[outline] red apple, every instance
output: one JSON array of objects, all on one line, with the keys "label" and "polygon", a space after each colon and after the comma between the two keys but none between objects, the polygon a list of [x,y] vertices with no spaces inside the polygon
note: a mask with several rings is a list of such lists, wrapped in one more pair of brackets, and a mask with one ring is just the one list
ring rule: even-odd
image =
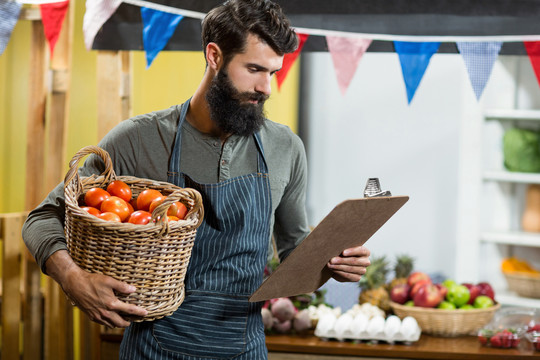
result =
[{"label": "red apple", "polygon": [[420,288],[426,285],[432,284],[431,280],[429,279],[421,279],[412,286],[410,292],[410,297],[413,298],[415,298],[414,297]]},{"label": "red apple", "polygon": [[472,305],[477,296],[481,295],[480,292],[480,288],[476,285],[469,283],[463,283],[462,285],[466,286],[469,290],[470,294],[470,298],[468,302],[466,303]]},{"label": "red apple", "polygon": [[479,295],[485,295],[489,297],[494,301],[495,301],[494,296],[495,298],[495,293],[492,287],[489,283],[485,282],[481,282],[475,285],[480,289]]},{"label": "red apple", "polygon": [[390,297],[392,301],[400,304],[404,304],[405,302],[409,300],[409,296],[410,286],[407,284],[398,284],[391,289],[390,293]]},{"label": "red apple", "polygon": [[439,290],[443,299],[447,297],[446,296],[448,292],[448,288],[445,286],[439,283],[434,285],[439,289]]},{"label": "red apple", "polygon": [[415,307],[416,306],[433,308],[437,306],[443,299],[439,290],[434,284],[428,284],[421,287],[416,294],[413,299]]},{"label": "red apple", "polygon": [[417,271],[410,274],[407,280],[408,285],[412,288],[418,281],[423,280],[428,280],[431,282],[430,276],[426,274],[427,273]]}]

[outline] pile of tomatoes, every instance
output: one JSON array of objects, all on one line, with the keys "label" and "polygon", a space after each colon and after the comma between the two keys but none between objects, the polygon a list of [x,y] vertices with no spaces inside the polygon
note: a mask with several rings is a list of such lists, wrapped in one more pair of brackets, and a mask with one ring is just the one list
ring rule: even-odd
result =
[{"label": "pile of tomatoes", "polygon": [[[98,187],[94,187],[88,190],[84,195],[84,201],[81,208],[90,214],[107,221],[120,222],[136,224],[147,224],[152,221],[152,211],[167,198],[160,191],[153,189],[144,189],[137,197],[133,197],[131,188],[124,182],[120,180],[115,180],[108,184],[106,190]],[[178,201],[171,204],[167,212],[167,217],[169,221],[175,221],[184,219],[188,211],[187,207],[181,202]]]}]

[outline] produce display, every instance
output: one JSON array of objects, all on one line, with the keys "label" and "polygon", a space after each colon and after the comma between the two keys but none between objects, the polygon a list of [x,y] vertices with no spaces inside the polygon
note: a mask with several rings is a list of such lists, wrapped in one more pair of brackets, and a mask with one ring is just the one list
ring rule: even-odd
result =
[{"label": "produce display", "polygon": [[[156,207],[163,203],[167,197],[157,190],[153,189],[144,189],[138,196],[133,197],[131,188],[124,182],[120,180],[114,180],[107,185],[106,189],[95,187],[88,190],[79,201],[79,206],[88,213],[106,221],[120,222],[141,225],[149,224],[152,220],[152,213]],[[181,202],[177,201],[170,205],[166,213],[168,221],[176,221],[184,219],[188,211],[186,205]]]}]

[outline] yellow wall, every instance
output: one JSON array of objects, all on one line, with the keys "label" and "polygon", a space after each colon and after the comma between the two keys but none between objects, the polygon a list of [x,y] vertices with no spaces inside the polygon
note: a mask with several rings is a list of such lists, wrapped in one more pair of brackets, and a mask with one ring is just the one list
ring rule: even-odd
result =
[{"label": "yellow wall", "polygon": [[[29,97],[28,80],[30,49],[31,25],[29,21],[19,21],[15,27],[11,38],[5,51],[0,57],[0,213],[24,211],[24,205],[26,142],[26,127]],[[164,108],[184,101],[192,95],[202,76],[204,69],[204,60],[201,52],[160,52],[150,68],[146,69],[145,54],[141,51],[133,51],[132,102],[134,115]],[[84,1],[73,2],[76,6],[70,94],[67,152],[68,161],[83,146],[97,143],[97,115],[96,52],[86,50],[83,43],[82,22],[84,14]],[[273,95],[267,103],[267,114],[270,119],[288,125],[296,132],[297,126],[299,69],[297,63],[291,70],[280,91],[277,91],[277,82],[273,82]]]}]

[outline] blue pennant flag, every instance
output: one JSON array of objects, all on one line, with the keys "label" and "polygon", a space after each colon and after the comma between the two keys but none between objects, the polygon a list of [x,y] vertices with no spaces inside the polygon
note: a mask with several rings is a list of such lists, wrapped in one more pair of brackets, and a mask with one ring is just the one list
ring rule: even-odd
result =
[{"label": "blue pennant flag", "polygon": [[394,41],[395,50],[398,54],[400,61],[408,98],[409,105],[423,76],[433,54],[437,52],[441,42],[408,42]]},{"label": "blue pennant flag", "polygon": [[8,43],[11,36],[12,31],[18,20],[22,4],[20,3],[8,1],[9,2],[0,1],[0,55],[3,53]]},{"label": "blue pennant flag", "polygon": [[481,96],[489,78],[495,62],[498,56],[502,46],[502,42],[458,42],[456,44],[460,53],[463,58],[467,68],[471,84],[478,100]]},{"label": "blue pennant flag", "polygon": [[167,44],[171,37],[174,33],[177,26],[183,18],[183,16],[155,10],[149,8],[141,7],[141,15],[143,23],[143,43],[146,54],[147,68],[149,68],[154,59],[157,55]]}]

